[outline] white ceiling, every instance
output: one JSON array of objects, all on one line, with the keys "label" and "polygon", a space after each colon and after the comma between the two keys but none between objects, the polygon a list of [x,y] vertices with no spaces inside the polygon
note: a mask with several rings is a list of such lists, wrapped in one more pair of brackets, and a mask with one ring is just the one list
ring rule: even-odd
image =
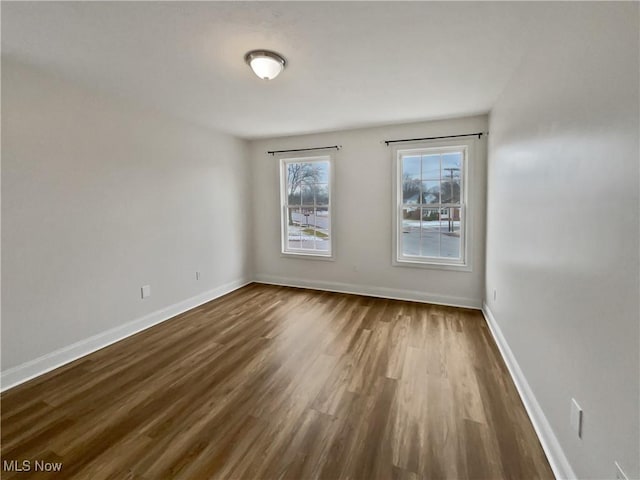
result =
[{"label": "white ceiling", "polygon": [[[531,39],[527,32],[541,9],[529,3],[455,2],[139,2],[2,2],[2,55],[49,70],[72,80],[166,112],[193,122],[247,138],[274,136],[475,114],[489,111],[524,54]],[[257,79],[242,59],[248,50],[272,49],[286,56],[288,67],[275,81],[267,82]]]}]

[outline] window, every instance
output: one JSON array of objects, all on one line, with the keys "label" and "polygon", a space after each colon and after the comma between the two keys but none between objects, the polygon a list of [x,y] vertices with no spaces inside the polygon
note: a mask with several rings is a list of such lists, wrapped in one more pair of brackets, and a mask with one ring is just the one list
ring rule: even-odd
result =
[{"label": "window", "polygon": [[282,254],[304,255],[322,258],[332,258],[332,231],[331,226],[332,212],[331,208],[332,160],[330,156],[317,157],[281,159],[282,247]]},{"label": "window", "polygon": [[406,149],[396,149],[396,207],[394,211],[396,230],[394,236],[394,265],[432,265],[456,267],[466,267],[465,243],[466,183],[467,145]]}]

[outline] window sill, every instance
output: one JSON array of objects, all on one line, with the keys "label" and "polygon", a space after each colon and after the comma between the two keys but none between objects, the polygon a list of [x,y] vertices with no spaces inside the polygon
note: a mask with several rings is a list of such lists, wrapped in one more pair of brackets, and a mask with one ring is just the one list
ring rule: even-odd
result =
[{"label": "window sill", "polygon": [[472,268],[470,264],[451,263],[429,262],[393,259],[392,266],[402,267],[441,270],[467,272],[472,272]]},{"label": "window sill", "polygon": [[281,258],[294,258],[306,260],[332,261],[335,261],[335,257],[331,254],[332,255],[315,254],[304,252],[281,252]]}]

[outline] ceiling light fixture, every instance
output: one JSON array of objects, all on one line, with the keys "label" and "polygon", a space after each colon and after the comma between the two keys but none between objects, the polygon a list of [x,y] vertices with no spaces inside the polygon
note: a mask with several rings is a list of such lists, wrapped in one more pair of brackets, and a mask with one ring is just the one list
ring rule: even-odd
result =
[{"label": "ceiling light fixture", "polygon": [[286,64],[286,60],[278,54],[274,52],[265,50],[255,50],[248,52],[245,56],[245,61],[259,78],[266,80],[271,80],[275,78],[283,71]]}]

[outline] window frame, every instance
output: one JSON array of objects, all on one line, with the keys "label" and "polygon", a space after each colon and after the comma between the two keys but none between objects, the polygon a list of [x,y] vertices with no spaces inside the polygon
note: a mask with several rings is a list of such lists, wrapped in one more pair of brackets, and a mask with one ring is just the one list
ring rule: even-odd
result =
[{"label": "window frame", "polygon": [[[392,190],[393,194],[392,219],[392,265],[402,267],[423,268],[472,272],[471,255],[471,236],[473,220],[473,205],[469,205],[471,179],[473,162],[469,160],[475,156],[474,148],[475,142],[471,139],[458,139],[447,141],[414,143],[410,145],[398,145],[393,148],[392,161]],[[402,195],[402,157],[409,153],[444,153],[453,151],[462,151],[460,206],[460,259],[453,260],[445,257],[435,257],[404,255],[402,250],[403,246],[402,231],[402,210],[404,206]],[[442,203],[432,205],[426,204],[425,208],[443,209]],[[423,205],[419,203],[415,205],[419,208]]]},{"label": "window frame", "polygon": [[[335,222],[333,205],[334,203],[334,156],[328,153],[326,154],[302,157],[298,156],[285,157],[281,157],[279,161],[280,187],[281,243],[281,256],[287,258],[298,258],[316,260],[335,261],[335,255],[334,226]],[[328,202],[327,206],[329,217],[328,227],[329,239],[329,247],[328,251],[301,249],[292,249],[287,247],[288,233],[288,215],[287,211],[289,207],[287,187],[287,165],[293,163],[318,163],[321,162],[328,162],[329,168],[327,181],[328,197]]]}]

